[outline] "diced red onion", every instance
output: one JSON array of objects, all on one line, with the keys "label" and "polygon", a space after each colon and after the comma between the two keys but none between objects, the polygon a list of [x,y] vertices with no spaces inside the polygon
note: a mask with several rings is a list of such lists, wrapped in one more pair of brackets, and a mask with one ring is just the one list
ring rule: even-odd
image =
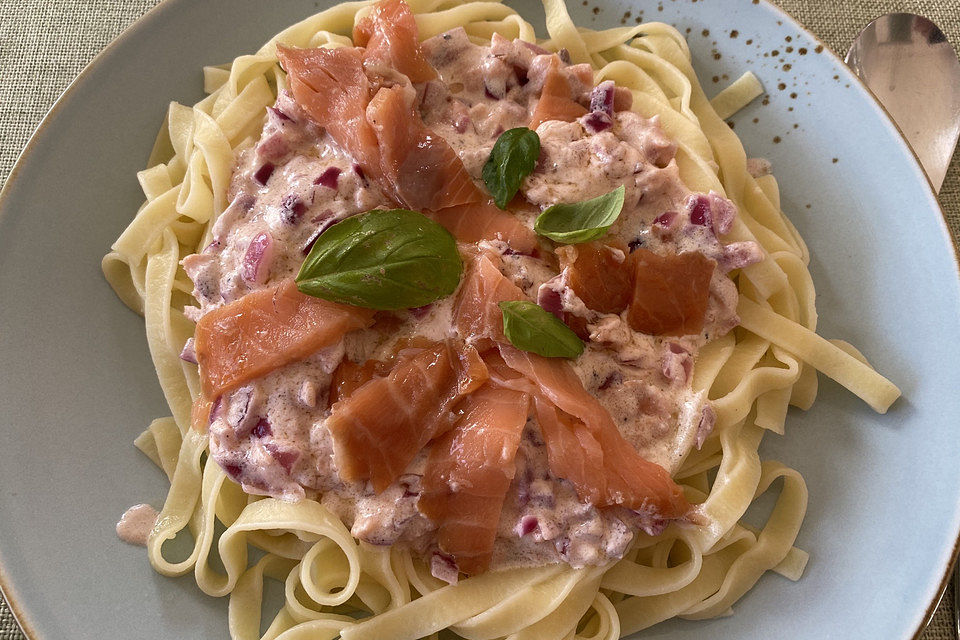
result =
[{"label": "diced red onion", "polygon": [[603,112],[610,116],[614,114],[615,98],[615,84],[612,80],[607,80],[602,82],[593,89],[590,95],[590,112]]},{"label": "diced red onion", "polygon": [[290,474],[293,465],[300,456],[299,452],[288,449],[279,448],[274,442],[268,442],[263,446],[279,464]]},{"label": "diced red onion", "polygon": [[257,438],[263,438],[272,435],[272,429],[270,423],[266,417],[260,417],[251,431],[252,435]]},{"label": "diced red onion", "polygon": [[216,420],[220,413],[222,406],[223,395],[219,395],[213,402],[209,414],[209,423],[212,424]]},{"label": "diced red onion", "polygon": [[465,133],[471,123],[470,116],[465,114],[457,117],[454,121],[454,128],[457,133]]},{"label": "diced red onion", "polygon": [[689,198],[686,206],[689,211],[690,222],[695,225],[712,228],[712,219],[710,202],[707,196],[700,194],[695,194]]},{"label": "diced red onion", "polygon": [[671,228],[674,224],[678,216],[677,211],[667,211],[658,216],[654,221],[654,225],[667,229]]},{"label": "diced red onion", "polygon": [[438,551],[432,554],[430,564],[431,575],[451,585],[457,584],[459,577],[459,570],[457,564],[451,556]]},{"label": "diced red onion", "polygon": [[359,164],[355,163],[351,166],[353,170],[356,174],[364,183],[364,185],[367,185],[367,180],[364,172],[362,168]]},{"label": "diced red onion", "polygon": [[337,167],[328,167],[324,172],[313,181],[313,184],[329,188],[335,190],[338,188],[338,180],[341,173],[341,169]]},{"label": "diced red onion", "polygon": [[559,291],[549,285],[549,283],[545,283],[539,287],[537,295],[537,305],[552,314],[563,322],[562,296]]},{"label": "diced red onion", "polygon": [[711,191],[708,195],[711,205],[714,222],[714,230],[717,235],[725,235],[731,230],[737,211],[735,205],[728,199],[715,192]]},{"label": "diced red onion", "polygon": [[242,470],[240,465],[226,463],[228,464],[221,463],[220,466],[227,474],[229,476],[236,481],[240,481]]},{"label": "diced red onion", "polygon": [[594,134],[608,130],[612,127],[613,121],[610,115],[602,111],[593,111],[582,117],[582,122],[585,128],[589,133]]},{"label": "diced red onion", "polygon": [[274,162],[280,162],[291,150],[286,137],[283,133],[278,131],[262,139],[257,145],[256,152],[261,158]]},{"label": "diced red onion", "polygon": [[520,520],[515,528],[515,532],[520,538],[531,534],[539,527],[539,521],[536,516],[528,515],[524,515]]},{"label": "diced red onion", "polygon": [[254,180],[261,185],[265,186],[276,168],[274,164],[270,162],[266,162],[256,170],[253,176]]},{"label": "diced red onion", "polygon": [[240,437],[245,436],[248,431],[252,416],[251,408],[254,393],[253,388],[249,386],[245,386],[234,391],[231,395],[230,406],[226,416],[227,424],[235,430]]},{"label": "diced red onion", "polygon": [[291,123],[295,120],[286,113],[280,109],[276,107],[267,107],[268,114],[279,122],[286,121]]},{"label": "diced red onion", "polygon": [[267,280],[273,255],[273,242],[271,236],[265,232],[260,232],[252,239],[245,254],[241,270],[241,276],[246,282],[262,284]]},{"label": "diced red onion", "polygon": [[180,359],[193,364],[198,364],[195,348],[195,342],[193,336],[186,341],[186,342],[180,354]]},{"label": "diced red onion", "polygon": [[723,254],[719,261],[719,266],[723,272],[727,272],[738,269],[760,262],[764,259],[764,254],[762,249],[756,242],[750,241],[743,241],[731,243],[723,247]]},{"label": "diced red onion", "polygon": [[296,224],[307,210],[306,206],[299,196],[291,193],[284,198],[281,204],[280,214],[281,220],[287,224]]},{"label": "diced red onion", "polygon": [[701,417],[697,432],[696,441],[697,450],[700,450],[702,446],[713,430],[716,422],[716,413],[712,405],[708,403],[703,406]]}]

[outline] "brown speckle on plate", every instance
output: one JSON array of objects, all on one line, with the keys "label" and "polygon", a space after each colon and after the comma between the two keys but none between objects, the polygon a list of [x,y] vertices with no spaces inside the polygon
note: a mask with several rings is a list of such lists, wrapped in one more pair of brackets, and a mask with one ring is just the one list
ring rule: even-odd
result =
[{"label": "brown speckle on plate", "polygon": [[786,84],[782,82],[778,84],[778,89],[781,90],[781,91],[786,89]]},{"label": "brown speckle on plate", "polygon": [[790,98],[792,99],[796,99],[798,96],[799,95],[795,92],[793,92],[790,94]]},{"label": "brown speckle on plate", "polygon": [[738,30],[732,30],[729,35],[731,39],[732,38],[735,39],[737,38],[739,34]]},{"label": "brown speckle on plate", "polygon": [[701,34],[703,37],[707,37],[710,35],[710,31],[708,29],[704,29],[701,33]]},{"label": "brown speckle on plate", "polygon": [[784,71],[789,71],[791,68],[792,70],[792,64],[788,63],[782,65],[782,67]]},{"label": "brown speckle on plate", "polygon": [[798,49],[799,56],[800,55],[806,55],[808,51],[806,48],[802,47]]},{"label": "brown speckle on plate", "polygon": [[838,164],[838,157],[837,159],[836,157],[832,159],[832,163],[836,164],[837,162]]},{"label": "brown speckle on plate", "polygon": [[815,53],[821,53],[823,50],[824,49],[823,45],[816,45],[818,46],[814,49]]},{"label": "brown speckle on plate", "polygon": [[775,144],[779,144],[781,141],[781,140],[780,136],[775,136],[773,139],[773,143]]}]

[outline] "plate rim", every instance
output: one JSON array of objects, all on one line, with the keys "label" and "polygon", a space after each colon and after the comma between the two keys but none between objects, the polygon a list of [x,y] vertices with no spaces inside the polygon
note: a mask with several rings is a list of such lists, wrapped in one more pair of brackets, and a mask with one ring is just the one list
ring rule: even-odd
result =
[{"label": "plate rim", "polygon": [[[45,131],[80,87],[113,50],[148,27],[162,14],[193,0],[161,0],[131,23],[89,61],[56,99],[29,137],[14,163],[0,191],[0,222],[3,218],[4,204],[12,191],[12,185],[18,181],[23,165],[27,163],[35,148],[42,141]],[[938,220],[940,231],[952,251],[954,274],[960,282],[960,247],[954,240],[946,221],[946,215],[937,192],[921,164],[919,158],[899,126],[865,83],[852,71],[835,51],[798,20],[770,0],[753,0],[753,4],[772,12],[784,23],[798,30],[822,47],[822,52],[833,58],[842,75],[868,97],[884,116],[881,120],[896,133],[895,139],[908,156],[923,179],[924,191],[939,213]],[[16,594],[16,590],[5,566],[2,547],[0,550],[0,592],[20,630],[28,640],[43,640],[32,623],[26,607]],[[945,593],[960,552],[960,522],[955,516],[954,542],[936,592],[924,611],[918,626],[908,640],[918,640],[935,614]]]}]

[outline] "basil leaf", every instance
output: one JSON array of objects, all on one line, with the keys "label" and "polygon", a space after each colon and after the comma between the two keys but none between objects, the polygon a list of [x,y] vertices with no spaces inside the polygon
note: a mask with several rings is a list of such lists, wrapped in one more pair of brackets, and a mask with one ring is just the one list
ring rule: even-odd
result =
[{"label": "basil leaf", "polygon": [[535,223],[535,232],[563,244],[577,244],[591,241],[602,237],[617,219],[622,211],[625,195],[625,189],[623,185],[600,197],[580,202],[567,204],[561,203],[550,206],[539,215]]},{"label": "basil leaf", "polygon": [[533,172],[540,153],[540,142],[537,133],[525,127],[509,129],[499,136],[482,171],[482,177],[496,204],[501,210],[505,209],[507,204],[516,194],[524,178]]},{"label": "basil leaf", "polygon": [[503,318],[504,332],[508,340],[517,348],[546,357],[576,358],[584,351],[584,343],[572,330],[552,314],[530,301],[509,301],[499,303]]},{"label": "basil leaf", "polygon": [[370,309],[389,310],[423,306],[453,293],[459,284],[462,270],[462,262],[453,236],[440,225],[420,213],[402,209],[389,210],[375,210],[342,220],[320,235],[302,265],[296,280],[299,290],[311,296]]}]

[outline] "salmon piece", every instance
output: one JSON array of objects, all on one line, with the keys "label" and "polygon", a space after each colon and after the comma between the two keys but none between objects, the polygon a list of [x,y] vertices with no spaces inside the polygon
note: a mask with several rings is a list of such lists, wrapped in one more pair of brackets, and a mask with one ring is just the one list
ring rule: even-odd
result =
[{"label": "salmon piece", "polygon": [[432,219],[442,225],[461,242],[474,243],[484,240],[501,240],[509,244],[511,248],[520,253],[531,253],[538,245],[537,234],[508,211],[502,211],[489,201],[465,204],[443,209],[431,215]]},{"label": "salmon piece", "polygon": [[634,265],[634,289],[626,320],[634,330],[654,335],[680,336],[697,334],[702,330],[709,297],[709,285],[716,263],[697,252],[687,252],[679,254],[659,255],[645,249],[638,249],[630,255]]},{"label": "salmon piece", "polygon": [[471,338],[504,343],[502,312],[497,305],[504,301],[528,299],[523,291],[503,276],[498,267],[490,256],[480,253],[475,255],[468,266],[454,305],[453,316],[454,325],[463,339]]},{"label": "salmon piece", "polygon": [[529,410],[529,395],[487,384],[462,402],[462,416],[453,429],[434,442],[427,462],[418,509],[438,527],[437,537],[440,550],[454,557],[460,570],[470,576],[485,571],[489,565],[505,496],[515,473],[514,461]]},{"label": "salmon piece", "polygon": [[571,122],[587,113],[587,109],[572,99],[569,82],[560,70],[560,62],[558,57],[551,61],[551,66],[547,73],[539,100],[534,110],[529,128],[535,130],[542,123],[551,120],[557,120]]},{"label": "salmon piece", "polygon": [[382,0],[375,4],[369,15],[358,22],[353,30],[353,40],[355,45],[366,49],[365,60],[379,62],[391,67],[405,75],[414,83],[429,81],[437,77],[437,73],[426,59],[420,46],[417,26],[413,15],[408,5],[402,0]]},{"label": "salmon piece", "polygon": [[605,474],[596,471],[604,468],[604,456],[600,444],[582,422],[563,412],[559,411],[547,400],[538,398],[535,402],[537,420],[547,449],[548,465],[554,474],[571,482],[575,487],[580,498],[594,504],[600,504],[606,492]]},{"label": "salmon piece", "polygon": [[191,409],[191,427],[199,433],[203,434],[207,432],[210,422],[210,417],[214,402],[205,398],[202,394],[193,401]]},{"label": "salmon piece", "polygon": [[363,49],[344,47],[333,49],[300,49],[277,45],[278,58],[288,75],[288,84],[296,102],[303,107],[310,117],[327,130],[336,142],[346,151],[376,180],[382,179],[376,133],[366,118],[366,109],[372,97],[372,88],[363,66]]},{"label": "salmon piece", "polygon": [[[680,488],[662,467],[643,458],[620,433],[608,412],[598,400],[585,390],[580,380],[568,362],[557,358],[546,358],[505,345],[500,345],[499,350],[506,364],[529,379],[537,391],[537,401],[546,401],[570,417],[556,416],[556,425],[547,417],[548,426],[544,434],[548,449],[548,460],[554,473],[571,481],[582,499],[601,506],[620,505],[634,510],[653,511],[663,519],[676,519],[686,514],[691,509]],[[602,452],[602,465],[598,461],[595,442]],[[584,458],[591,461],[591,467],[581,467]]]},{"label": "salmon piece", "polygon": [[367,108],[367,118],[378,139],[381,171],[389,187],[388,192],[393,194],[396,200],[410,209],[435,211],[464,204],[481,202],[484,198],[455,152],[443,138],[432,133],[423,123],[413,102],[413,93],[405,90],[401,85],[379,90]]},{"label": "salmon piece", "polygon": [[592,242],[582,244],[559,247],[556,252],[562,268],[566,268],[569,285],[588,308],[603,313],[619,314],[630,305],[634,287],[633,280],[633,266],[628,259],[629,254],[626,246],[619,247],[600,242]]},{"label": "salmon piece", "polygon": [[328,397],[328,407],[343,399],[348,397],[359,388],[374,378],[386,375],[389,371],[381,360],[369,360],[360,365],[346,358],[345,357],[333,372]]},{"label": "salmon piece", "polygon": [[206,313],[196,325],[195,346],[204,397],[210,399],[281,367],[304,358],[321,349],[338,343],[347,332],[369,326],[372,322],[374,311],[340,304],[309,296],[299,292],[293,279],[287,279],[269,288],[250,293],[235,301]]},{"label": "salmon piece", "polygon": [[446,340],[428,349],[403,351],[387,376],[373,378],[333,405],[331,414],[326,423],[334,442],[334,454],[340,476],[345,481],[371,481],[375,490],[381,492],[403,473],[409,463],[428,442],[449,430],[453,426],[454,417],[451,411],[458,401],[478,388],[488,379],[486,368],[478,353],[471,347],[457,348]]}]

